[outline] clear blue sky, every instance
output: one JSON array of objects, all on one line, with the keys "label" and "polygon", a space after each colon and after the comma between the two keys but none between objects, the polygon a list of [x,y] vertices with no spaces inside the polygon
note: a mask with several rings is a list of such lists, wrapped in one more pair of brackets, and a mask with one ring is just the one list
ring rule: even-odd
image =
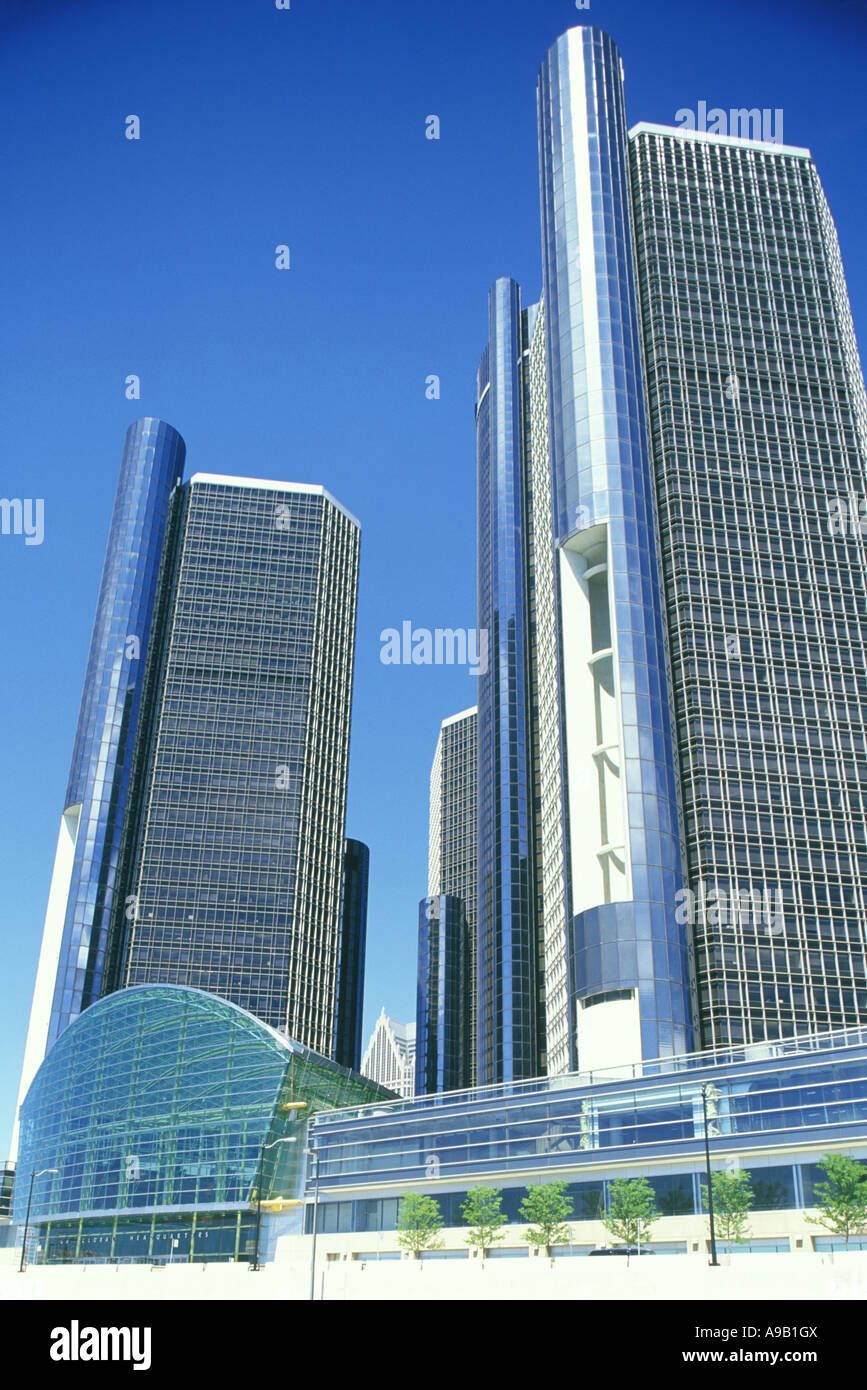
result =
[{"label": "clear blue sky", "polygon": [[[1,495],[45,499],[44,544],[0,536],[3,603],[2,772],[0,858],[3,1006],[0,1016],[0,1131],[11,1122],[47,891],[123,434],[136,416],[161,415],[188,441],[188,469],[322,483],[362,520],[363,537],[348,831],[372,847],[365,1036],[382,1004],[399,1019],[414,1016],[417,901],[426,888],[428,774],[440,719],[475,702],[475,681],[456,668],[382,666],[378,633],[386,626],[467,627],[475,624],[473,379],[486,334],[486,290],[496,275],[513,274],[533,299],[541,286],[534,79],[547,46],[572,23],[594,22],[615,36],[624,58],[629,119],[673,123],[676,109],[698,105],[783,107],[785,141],[813,149],[840,235],[857,326],[864,330],[867,300],[864,248],[865,26],[860,3],[730,0],[723,4],[596,0],[579,12],[571,0],[372,0],[293,0],[288,12],[268,0],[0,0],[0,124],[5,211],[0,229]],[[274,269],[276,244],[290,244],[292,270]],[[124,399],[124,378],[142,377],[141,401]],[[128,114],[141,117],[141,141],[123,138]],[[440,142],[424,139],[427,115],[441,117]],[[428,373],[441,376],[441,400],[424,398]]]}]

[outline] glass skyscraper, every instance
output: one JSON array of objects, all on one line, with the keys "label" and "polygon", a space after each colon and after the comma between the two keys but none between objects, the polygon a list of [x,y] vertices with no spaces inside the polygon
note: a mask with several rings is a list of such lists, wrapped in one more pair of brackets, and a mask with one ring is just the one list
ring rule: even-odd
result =
[{"label": "glass skyscraper", "polygon": [[466,1085],[473,1084],[476,1072],[476,970],[477,800],[477,711],[475,707],[442,720],[430,776],[428,897],[432,899],[445,894],[460,900],[465,914],[468,952],[466,990]]},{"label": "glass skyscraper", "polygon": [[112,923],[115,947],[111,988],[148,983],[188,984],[233,1001],[280,1031],[328,1056],[335,1047],[340,960],[344,832],[359,544],[358,523],[320,487],[197,474],[176,494],[161,584],[156,640],[146,678],[145,710],[137,746],[133,814],[128,818],[122,870],[123,890]]},{"label": "glass skyscraper", "polygon": [[416,1025],[415,1094],[421,1094],[457,1090],[469,1085],[469,938],[463,900],[442,894],[424,898],[419,905],[419,932]]},{"label": "glass skyscraper", "polygon": [[489,664],[479,683],[478,719],[477,1078],[480,1084],[537,1075],[543,1067],[544,1027],[542,938],[538,918],[533,744],[531,499],[528,492],[529,381],[527,357],[536,308],[522,309],[520,288],[512,279],[498,279],[489,293],[489,341],[481,360],[477,381],[476,427],[477,433],[478,627],[488,633]]},{"label": "glass skyscraper", "polygon": [[480,369],[477,414],[479,498],[479,627],[488,627],[492,663],[479,691],[479,1081],[493,1081],[687,1051],[691,1046],[688,937],[676,913],[681,874],[681,826],[665,629],[629,203],[629,162],[619,54],[609,36],[592,28],[571,30],[550,48],[539,79],[539,131],[543,248],[543,303],[522,311],[520,288],[511,280],[498,280],[489,294],[490,338]]},{"label": "glass skyscraper", "polygon": [[341,912],[341,935],[336,992],[336,1022],[334,1060],[358,1072],[361,1060],[361,1035],[363,1012],[366,933],[370,854],[367,846],[355,839],[347,839],[344,846]]},{"label": "glass skyscraper", "polygon": [[694,896],[701,1038],[705,1046],[762,1040],[867,1020],[867,600],[864,582],[867,540],[857,522],[858,500],[867,496],[867,406],[836,234],[815,165],[807,149],[638,125],[629,144],[663,564],[673,664],[677,738],[685,820],[687,886]]},{"label": "glass skyscraper", "polygon": [[660,584],[653,474],[649,445],[630,211],[629,163],[620,56],[613,41],[599,29],[572,29],[551,47],[540,72],[538,98],[552,535],[560,646],[559,670],[561,739],[566,752],[565,881],[575,1057],[580,1068],[688,1051],[691,1045],[686,933],[676,916],[676,893],[682,882],[676,754],[672,738],[671,691]]},{"label": "glass skyscraper", "polygon": [[549,48],[538,82],[542,257],[542,300],[526,309],[515,281],[498,279],[489,296],[489,335],[477,389],[479,626],[488,628],[492,664],[479,689],[478,1080],[628,1065],[644,1058],[861,1022],[867,1005],[865,729],[867,722],[865,540],[859,521],[866,489],[867,407],[834,226],[809,152],[771,143],[642,124],[627,132],[621,58],[611,37],[591,26],[569,30]]},{"label": "glass skyscraper", "polygon": [[367,847],[344,839],[359,544],[359,524],[322,487],[199,474],[181,483],[185,446],[178,432],[159,420],[145,419],[129,428],[122,461],[48,906],[21,1083],[22,1101],[45,1054],[74,1019],[100,996],[134,984],[191,984],[232,1001],[316,1052],[358,1063],[367,877]]},{"label": "glass skyscraper", "polygon": [[159,420],[147,417],[131,425],[126,435],[100,587],[47,908],[24,1057],[19,1105],[48,1048],[85,1007],[98,998],[102,987],[110,917],[114,903],[120,845],[162,547],[170,496],[182,476],[185,453],[184,441],[172,427]]}]

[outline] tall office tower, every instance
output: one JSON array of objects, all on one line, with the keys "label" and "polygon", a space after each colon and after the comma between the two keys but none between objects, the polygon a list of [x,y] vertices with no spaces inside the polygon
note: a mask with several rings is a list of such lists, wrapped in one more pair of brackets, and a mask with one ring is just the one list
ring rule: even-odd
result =
[{"label": "tall office tower", "polygon": [[867,759],[867,606],[864,581],[867,539],[858,514],[867,511],[867,406],[836,234],[814,163],[807,150],[640,124],[631,134],[632,183],[648,378],[686,831],[687,884],[696,897],[695,932],[703,1045],[754,1041],[867,1022]]},{"label": "tall office tower", "polygon": [[357,840],[347,839],[344,846],[341,909],[341,934],[336,993],[337,1014],[335,1032],[334,1060],[356,1072],[359,1068],[361,1057],[361,1034],[363,1011],[364,977],[369,869],[369,848]]},{"label": "tall office tower", "polygon": [[520,289],[513,280],[497,279],[489,294],[489,342],[482,356],[477,381],[478,627],[488,632],[489,664],[479,683],[478,721],[477,1080],[481,1084],[533,1076],[544,1070],[543,946],[539,879],[536,870],[538,815],[534,792],[533,615],[532,499],[529,493],[527,449],[530,434],[528,355],[537,306],[522,311]]},{"label": "tall office tower", "polygon": [[126,435],[101,582],[48,901],[21,1078],[19,1106],[44,1056],[59,1034],[101,993],[109,920],[114,901],[119,848],[157,584],[157,575],[171,493],[181,477],[186,449],[179,433],[162,421],[148,417],[131,425]]},{"label": "tall office tower", "polygon": [[660,581],[653,471],[649,447],[630,206],[629,160],[620,56],[610,36],[592,27],[570,30],[550,47],[539,76],[538,100],[552,550],[536,546],[536,567],[553,560],[559,657],[556,672],[538,670],[539,687],[557,675],[563,794],[563,877],[573,1061],[582,1071],[687,1051],[691,1046],[688,937],[678,918],[676,894],[682,883],[678,776],[671,709],[671,682]]},{"label": "tall office tower", "polygon": [[630,206],[629,160],[620,57],[612,40],[596,28],[572,29],[551,46],[539,75],[538,104],[543,255],[543,302],[524,312],[516,283],[498,280],[489,295],[490,341],[480,368],[477,413],[479,488],[479,627],[489,627],[490,676],[481,682],[479,705],[479,1080],[630,1064],[640,1059],[688,1051],[692,1044],[689,938],[678,912],[682,828],[652,466],[649,446]]},{"label": "tall office tower", "polygon": [[346,792],[359,544],[359,524],[320,486],[195,474],[173,499],[135,756],[131,815],[127,816],[112,931],[111,967],[105,990],[144,983],[185,983],[222,996],[323,1055],[334,1056],[337,1032]]},{"label": "tall office tower", "polygon": [[459,1089],[469,1085],[471,1070],[469,1056],[469,938],[463,900],[443,894],[424,898],[419,905],[418,973],[416,1019],[415,1093],[419,1095]]},{"label": "tall office tower", "polygon": [[415,1094],[416,1023],[402,1023],[387,1016],[383,1006],[361,1064],[361,1074],[380,1083],[401,1096],[408,1098]]},{"label": "tall office tower", "polygon": [[466,986],[466,1085],[474,1084],[476,1069],[476,972],[475,968],[477,889],[477,711],[474,707],[442,721],[430,777],[428,898],[436,898],[444,894],[461,900],[466,920],[468,958]]},{"label": "tall office tower", "polygon": [[[515,644],[505,648],[479,707],[480,872],[499,862],[514,825],[535,831],[537,927],[543,936],[546,1070],[591,1069],[689,1050],[694,1042],[710,1047],[862,1022],[867,1015],[865,726],[867,722],[866,614],[864,600],[867,404],[833,223],[809,152],[759,140],[642,125],[626,133],[620,57],[611,38],[595,28],[564,34],[548,51],[538,84],[544,296],[536,314],[521,323],[518,287],[500,280],[493,294],[491,346],[480,376],[480,625],[496,620],[503,593],[513,603]],[[484,918],[480,877],[479,999],[497,999],[497,949],[515,941],[514,921],[500,904]],[[498,744],[503,689],[517,717],[529,707],[530,738]],[[500,1045],[498,1016],[480,1012],[480,1056]],[[532,762],[532,774],[497,822],[491,807]],[[528,1012],[538,996],[528,970],[523,992]],[[535,619],[522,634],[520,612]],[[488,1076],[508,1075],[497,1061]]]}]

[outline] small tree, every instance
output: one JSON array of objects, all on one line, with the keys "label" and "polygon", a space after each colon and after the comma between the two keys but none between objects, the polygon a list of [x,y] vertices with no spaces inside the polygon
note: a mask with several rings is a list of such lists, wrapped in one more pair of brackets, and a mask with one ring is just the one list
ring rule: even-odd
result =
[{"label": "small tree", "polygon": [[573,1214],[572,1199],[565,1194],[566,1181],[556,1181],[549,1184],[527,1188],[527,1196],[522,1200],[520,1212],[525,1222],[529,1223],[529,1229],[522,1234],[524,1239],[538,1247],[544,1247],[549,1255],[552,1245],[568,1242],[571,1228],[566,1224]]},{"label": "small tree", "polygon": [[[744,1170],[728,1171],[714,1170],[711,1174],[711,1181],[715,1222],[722,1240],[728,1243],[730,1254],[734,1243],[742,1243],[750,1238],[749,1213],[755,1203],[750,1173]],[[705,1208],[709,1209],[707,1184],[702,1184],[702,1196]]]},{"label": "small tree", "polygon": [[804,1216],[807,1221],[844,1237],[844,1248],[848,1250],[850,1236],[867,1232],[867,1165],[845,1155],[824,1155],[818,1166],[824,1170],[827,1180],[815,1185],[817,1217]]},{"label": "small tree", "polygon": [[660,1215],[655,1206],[655,1195],[647,1179],[642,1177],[633,1179],[618,1178],[612,1181],[609,1190],[609,1212],[602,1217],[603,1224],[610,1234],[628,1246],[636,1245],[648,1239],[652,1221]]},{"label": "small tree", "polygon": [[426,1195],[412,1193],[402,1197],[396,1225],[399,1233],[397,1242],[405,1249],[411,1251],[416,1259],[422,1250],[440,1248],[443,1241],[436,1239],[443,1225],[439,1206],[435,1199]]},{"label": "small tree", "polygon": [[469,1190],[466,1199],[461,1208],[461,1213],[466,1224],[472,1228],[465,1238],[466,1242],[480,1248],[483,1256],[488,1248],[496,1241],[502,1240],[505,1234],[500,1228],[505,1225],[507,1219],[501,1208],[502,1195],[500,1190],[482,1186]]}]

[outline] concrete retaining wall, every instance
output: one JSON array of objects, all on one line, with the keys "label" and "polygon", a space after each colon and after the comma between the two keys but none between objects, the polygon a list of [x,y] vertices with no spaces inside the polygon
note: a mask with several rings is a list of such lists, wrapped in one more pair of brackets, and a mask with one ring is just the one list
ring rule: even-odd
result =
[{"label": "concrete retaining wall", "polygon": [[[741,1254],[712,1270],[702,1255],[659,1256],[648,1259],[605,1258],[472,1260],[395,1260],[367,1263],[345,1260],[324,1261],[317,1269],[317,1296],[327,1300],[378,1301],[449,1300],[735,1300],[748,1299],[863,1300],[867,1295],[867,1253],[833,1254]],[[58,1300],[64,1302],[109,1299],[160,1300],[304,1300],[310,1296],[309,1242],[305,1257],[299,1249],[257,1272],[238,1264],[175,1265],[157,1269],[141,1265],[33,1266],[22,1275],[6,1259],[0,1265],[0,1300]]]}]

